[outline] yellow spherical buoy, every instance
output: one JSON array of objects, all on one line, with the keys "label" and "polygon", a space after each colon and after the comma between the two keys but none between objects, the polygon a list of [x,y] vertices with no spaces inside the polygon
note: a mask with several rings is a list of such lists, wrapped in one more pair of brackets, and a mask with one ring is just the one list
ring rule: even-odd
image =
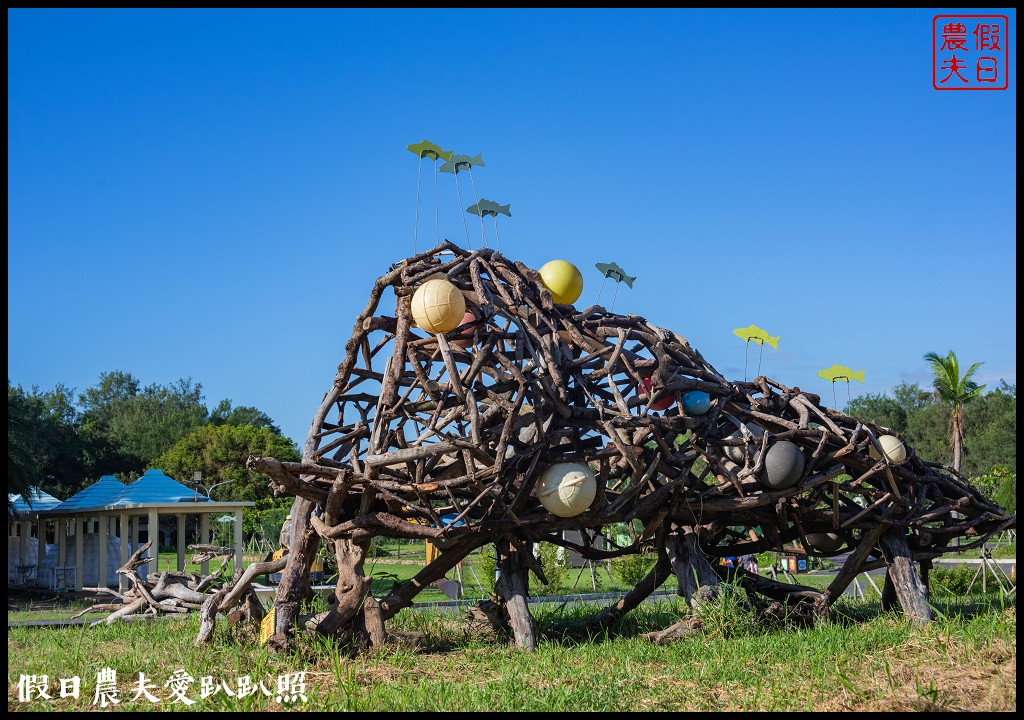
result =
[{"label": "yellow spherical buoy", "polygon": [[[879,444],[890,462],[896,464],[902,463],[907,457],[906,449],[904,445],[896,436],[890,435],[880,435],[878,439]],[[872,443],[869,447],[869,454],[872,459],[878,460],[881,456]]]},{"label": "yellow spherical buoy", "polygon": [[411,302],[411,311],[416,324],[425,331],[432,333],[443,333],[458,327],[466,311],[465,297],[450,281],[440,278],[426,280],[415,292]]},{"label": "yellow spherical buoy", "polygon": [[574,517],[585,511],[593,501],[596,495],[596,479],[592,470],[585,463],[569,462],[567,463],[556,463],[545,470],[539,479],[536,492],[541,504],[551,513],[560,517]]},{"label": "yellow spherical buoy", "polygon": [[572,304],[580,297],[583,287],[583,278],[581,273],[575,265],[564,260],[552,260],[543,265],[538,272],[546,288],[551,291],[554,303],[559,304]]}]

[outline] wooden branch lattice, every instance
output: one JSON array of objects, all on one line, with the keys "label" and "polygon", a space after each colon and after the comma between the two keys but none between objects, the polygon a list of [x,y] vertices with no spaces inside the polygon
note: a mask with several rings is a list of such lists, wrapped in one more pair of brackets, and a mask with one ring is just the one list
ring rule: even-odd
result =
[{"label": "wooden branch lattice", "polygon": [[[900,597],[921,612],[919,583],[909,562],[938,558],[959,537],[978,545],[997,532],[1015,526],[1015,519],[950,468],[924,461],[908,446],[906,460],[891,462],[878,442],[889,430],[824,407],[817,395],[761,377],[749,382],[726,381],[685,339],[640,317],[555,304],[537,271],[487,248],[471,252],[447,242],[395,265],[374,284],[367,307],[358,315],[336,375],[315,414],[300,464],[252,456],[247,467],[267,474],[276,491],[299,497],[292,515],[336,549],[341,577],[362,577],[362,549],[373,536],[428,538],[441,549],[441,559],[369,606],[383,622],[411,603],[416,593],[479,546],[502,543],[520,559],[522,544],[560,537],[564,530],[586,530],[595,537],[613,523],[639,524],[648,538],[664,529],[669,535],[688,538],[686,549],[659,563],[653,579],[692,565],[697,554],[712,559],[788,548],[823,557],[854,551],[855,566],[842,576],[848,584],[873,556],[899,566]],[[535,495],[536,480],[546,467],[563,462],[589,463],[598,476],[598,495],[587,510],[573,517],[557,517],[546,510]],[[410,301],[418,286],[432,278],[444,278],[460,290],[474,319],[440,335],[416,327]],[[316,542],[290,554],[279,593],[276,647],[287,647]],[[769,450],[784,440],[794,444],[803,456],[803,471],[792,485],[777,489],[764,481]],[[747,583],[749,593],[811,605],[815,616],[844,591],[834,583],[824,594],[762,580]],[[587,544],[572,548],[589,560],[640,551],[636,542],[625,550]],[[711,408],[701,415],[687,414],[682,398],[689,390],[708,393]],[[522,616],[509,618],[518,646],[531,647],[531,624]],[[516,576],[505,580],[507,608],[523,607],[518,596],[525,591]],[[628,599],[631,608],[655,587],[649,577]],[[344,617],[348,632],[366,620],[355,611]],[[666,411],[653,411],[652,404],[669,395],[675,402]],[[599,626],[622,614],[621,606],[594,619]],[[339,579],[339,607],[362,606],[347,600]],[[528,562],[509,563],[510,572],[525,575]],[[707,585],[716,581],[705,567],[699,575]],[[350,585],[365,594],[362,581]]]}]

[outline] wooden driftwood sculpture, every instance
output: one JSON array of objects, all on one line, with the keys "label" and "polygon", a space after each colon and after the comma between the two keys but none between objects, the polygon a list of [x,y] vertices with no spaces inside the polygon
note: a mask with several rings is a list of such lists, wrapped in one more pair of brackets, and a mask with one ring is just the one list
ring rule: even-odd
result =
[{"label": "wooden driftwood sculpture", "polygon": [[[137,571],[141,567],[155,561],[155,557],[148,555],[153,544],[151,540],[139,547],[117,571],[128,581],[128,588],[122,593],[104,587],[84,589],[111,595],[117,602],[95,604],[76,613],[74,618],[93,612],[108,612],[109,616],[90,625],[111,624],[119,621],[146,620],[169,614],[184,614],[202,609],[211,592],[223,586],[222,575],[225,565],[235,554],[235,549],[204,544],[188,546],[193,551],[192,562],[198,564],[205,563],[215,558],[220,558],[220,565],[214,572],[204,575],[183,571],[148,572],[145,580],[141,579]],[[255,592],[248,585],[244,596],[256,599]],[[262,605],[256,612],[262,617]]]},{"label": "wooden driftwood sculpture", "polygon": [[[387,641],[385,622],[477,548],[494,542],[499,552],[498,601],[487,608],[525,650],[535,647],[536,633],[527,605],[529,569],[544,579],[531,550],[542,540],[572,549],[587,559],[604,559],[656,548],[659,561],[633,591],[592,618],[593,629],[608,626],[675,574],[680,594],[693,603],[712,595],[727,575],[715,559],[798,545],[814,556],[851,553],[842,570],[825,591],[782,583],[740,571],[737,577],[751,599],[811,620],[822,616],[861,571],[887,567],[883,599],[922,623],[930,619],[926,569],[959,537],[964,551],[1016,522],[949,467],[923,460],[885,429],[821,406],[819,396],[760,377],[751,382],[728,382],[683,338],[640,317],[555,304],[537,271],[487,248],[471,252],[447,242],[396,264],[374,284],[368,303],[357,318],[338,371],[314,416],[299,464],[252,457],[247,466],[268,475],[276,491],[295,495],[293,542],[277,593],[273,648],[286,649],[298,626],[300,603],[309,591],[309,567],[322,541],[333,547],[340,573],[330,610],[301,624],[351,644],[356,650]],[[374,536],[428,539],[441,549],[439,558],[383,597],[373,597],[362,564]],[[443,278],[460,292],[468,315],[448,332],[426,332],[413,321],[412,302],[419,286]],[[585,509],[555,515],[538,496],[538,483],[550,467],[590,467],[593,497]],[[209,638],[216,612],[230,610],[244,595],[241,579],[210,608],[200,640]],[[642,529],[624,546],[593,540],[615,522]],[[579,530],[583,543],[564,540],[565,530]]]}]

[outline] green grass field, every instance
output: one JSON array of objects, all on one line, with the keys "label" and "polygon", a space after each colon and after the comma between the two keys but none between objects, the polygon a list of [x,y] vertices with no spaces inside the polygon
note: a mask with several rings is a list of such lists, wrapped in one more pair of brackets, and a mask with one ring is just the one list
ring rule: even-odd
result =
[{"label": "green grass field", "polygon": [[[1003,598],[951,598],[936,603],[940,618],[926,627],[915,627],[898,614],[881,613],[876,602],[838,600],[828,621],[812,629],[765,624],[744,611],[732,592],[698,613],[703,631],[664,646],[649,642],[643,633],[667,627],[689,611],[678,598],[646,603],[597,638],[581,638],[580,626],[600,605],[537,606],[533,611],[540,641],[536,652],[515,650],[463,614],[405,609],[388,625],[391,630],[421,633],[418,644],[395,644],[369,655],[352,658],[325,638],[302,639],[294,653],[276,656],[258,643],[254,628],[227,625],[222,618],[211,645],[194,647],[199,622],[194,614],[181,620],[56,629],[10,628],[8,634],[8,707],[10,711],[171,710],[227,712],[296,709],[327,711],[615,712],[656,711],[1016,711],[1016,604]],[[102,679],[120,704],[103,706]],[[155,700],[137,695],[143,679]],[[75,676],[80,679],[78,698],[69,694]]]}]

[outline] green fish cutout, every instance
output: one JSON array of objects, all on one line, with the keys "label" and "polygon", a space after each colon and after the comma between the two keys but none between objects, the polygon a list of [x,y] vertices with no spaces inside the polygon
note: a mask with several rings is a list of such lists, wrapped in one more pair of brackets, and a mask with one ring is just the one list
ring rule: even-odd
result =
[{"label": "green fish cutout", "polygon": [[844,381],[848,383],[852,380],[856,380],[862,383],[865,383],[864,376],[865,370],[854,372],[851,368],[835,364],[829,368],[818,372],[818,376],[831,382]]},{"label": "green fish cutout", "polygon": [[625,271],[614,262],[610,263],[596,263],[595,267],[607,278],[611,278],[618,282],[624,282],[628,287],[632,288],[632,284],[635,280],[637,276],[629,276],[625,274]]},{"label": "green fish cutout", "polygon": [[453,154],[453,151],[444,151],[437,145],[427,140],[423,140],[421,143],[408,145],[407,149],[422,158],[428,157],[434,160],[441,159],[448,161]]},{"label": "green fish cutout", "polygon": [[487,215],[495,217],[500,213],[505,215],[511,217],[509,204],[504,205],[500,205],[496,202],[491,200],[481,199],[479,202],[467,208],[467,212],[481,217]]},{"label": "green fish cutout", "polygon": [[457,173],[462,170],[471,169],[471,165],[485,166],[482,157],[482,152],[474,157],[461,154],[452,155],[438,170],[445,172]]},{"label": "green fish cutout", "polygon": [[748,342],[752,340],[756,341],[762,345],[766,342],[774,348],[778,350],[778,342],[781,336],[769,336],[766,331],[754,325],[743,328],[734,329],[733,333]]}]

